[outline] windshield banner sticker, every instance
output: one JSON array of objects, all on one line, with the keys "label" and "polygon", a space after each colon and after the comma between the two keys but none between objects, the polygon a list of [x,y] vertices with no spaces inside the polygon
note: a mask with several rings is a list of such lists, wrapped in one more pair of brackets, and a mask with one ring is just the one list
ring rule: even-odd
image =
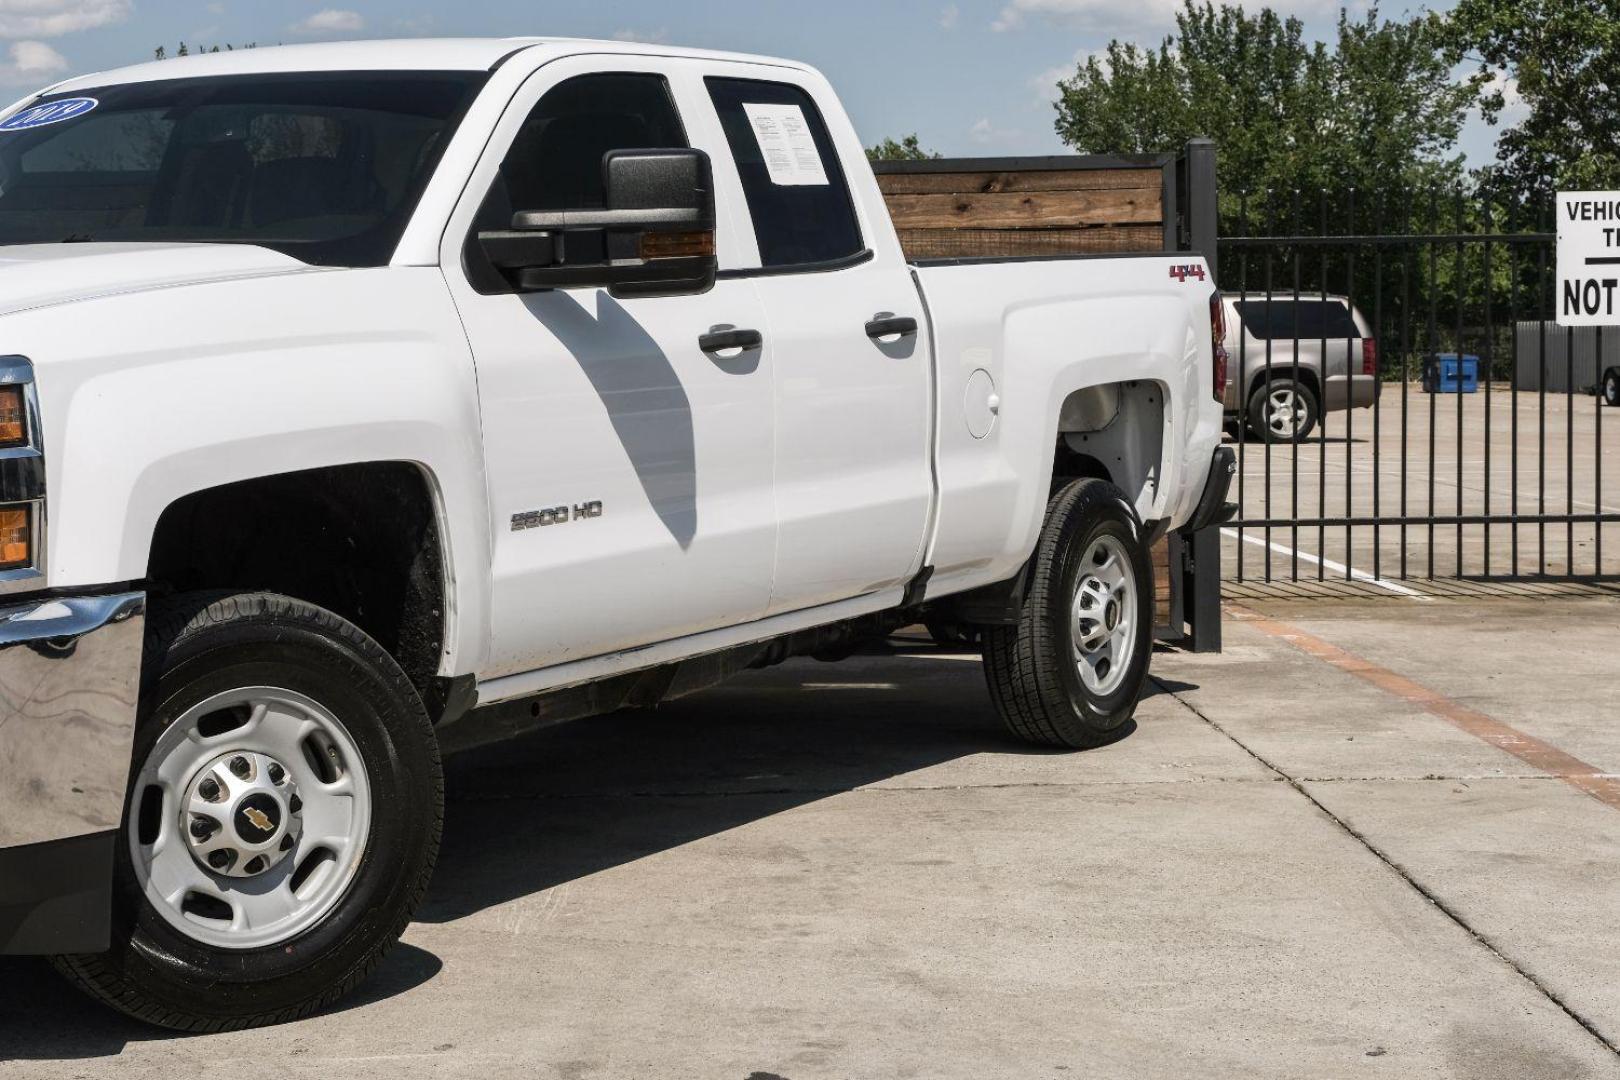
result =
[{"label": "windshield banner sticker", "polygon": [[82,97],[54,101],[25,109],[0,123],[0,132],[12,132],[32,129],[62,122],[87,114],[99,106],[99,102],[96,98]]},{"label": "windshield banner sticker", "polygon": [[744,103],[744,107],[763,155],[770,179],[779,186],[827,186],[829,182],[825,167],[802,109],[796,105],[777,105]]}]

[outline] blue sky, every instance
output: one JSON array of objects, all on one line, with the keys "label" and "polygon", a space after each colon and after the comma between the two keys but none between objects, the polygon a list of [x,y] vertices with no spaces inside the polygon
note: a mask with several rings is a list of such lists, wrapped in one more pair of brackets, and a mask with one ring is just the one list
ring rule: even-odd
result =
[{"label": "blue sky", "polygon": [[[817,64],[836,83],[867,142],[916,131],[928,146],[949,156],[1062,153],[1052,129],[1052,86],[1082,56],[1116,37],[1153,44],[1172,26],[1176,0],[787,0],[710,0],[698,4],[662,0],[51,0],[0,0],[0,81],[20,93],[59,78],[145,60],[158,44],[284,43],[378,37],[546,34],[637,39],[787,56]],[[1272,7],[1302,17],[1311,33],[1329,39],[1339,5],[1328,0],[1273,0]],[[1475,121],[1462,142],[1472,164],[1493,158],[1494,133]],[[1454,0],[1430,0],[1430,6],[1447,8]]]}]

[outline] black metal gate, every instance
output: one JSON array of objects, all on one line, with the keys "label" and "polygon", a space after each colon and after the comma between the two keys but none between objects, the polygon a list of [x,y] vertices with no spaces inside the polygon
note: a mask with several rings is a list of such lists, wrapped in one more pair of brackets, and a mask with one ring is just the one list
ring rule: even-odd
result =
[{"label": "black metal gate", "polygon": [[[1550,206],[1527,207],[1486,195],[1429,191],[1360,196],[1355,191],[1237,200],[1229,234],[1219,239],[1219,275],[1234,319],[1228,420],[1237,441],[1239,518],[1222,530],[1226,577],[1232,583],[1346,582],[1394,592],[1420,591],[1407,583],[1575,580],[1591,583],[1620,581],[1620,544],[1605,549],[1605,527],[1620,524],[1620,460],[1604,461],[1605,409],[1598,388],[1606,372],[1620,370],[1620,330],[1568,333],[1553,325],[1555,244]],[[1315,430],[1292,442],[1313,396]]]}]

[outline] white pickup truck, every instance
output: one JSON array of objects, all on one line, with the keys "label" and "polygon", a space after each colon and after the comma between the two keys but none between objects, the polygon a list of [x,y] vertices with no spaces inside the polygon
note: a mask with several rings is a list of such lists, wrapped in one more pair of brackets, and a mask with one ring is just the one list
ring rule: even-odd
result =
[{"label": "white pickup truck", "polygon": [[541,725],[688,695],[740,670],[806,654],[830,659],[921,618],[982,627],[990,695],[1014,736],[1064,748],[1100,744],[1130,719],[1151,661],[1152,539],[1219,519],[1231,465],[1220,441],[1225,372],[1219,298],[1194,254],[907,264],[856,134],[825,79],[795,62],[617,43],[530,39],[293,46],[154,63],[58,84],[0,115],[0,953],[48,954],[75,983],[135,1017],[181,1029],[212,1030],[292,1019],[329,1003],[364,979],[405,927],[431,876],[443,817],[440,753]]}]

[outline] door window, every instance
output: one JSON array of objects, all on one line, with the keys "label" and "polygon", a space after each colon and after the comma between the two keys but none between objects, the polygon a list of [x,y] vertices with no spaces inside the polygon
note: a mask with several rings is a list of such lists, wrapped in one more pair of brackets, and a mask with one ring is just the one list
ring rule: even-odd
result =
[{"label": "door window", "polygon": [[850,192],[836,151],[824,121],[811,96],[799,87],[779,83],[712,77],[705,80],[735,159],[756,232],[763,267],[780,268],[831,262],[861,254],[865,249]]},{"label": "door window", "polygon": [[[562,83],[546,93],[535,106],[515,138],[478,213],[467,246],[467,269],[479,292],[509,292],[508,284],[485,260],[475,238],[480,230],[509,230],[515,212],[606,209],[603,157],[614,150],[684,148],[689,145],[666,80],[660,75],[617,73],[585,75]],[[570,234],[563,257],[568,264],[598,264],[606,260],[605,236]]]}]

